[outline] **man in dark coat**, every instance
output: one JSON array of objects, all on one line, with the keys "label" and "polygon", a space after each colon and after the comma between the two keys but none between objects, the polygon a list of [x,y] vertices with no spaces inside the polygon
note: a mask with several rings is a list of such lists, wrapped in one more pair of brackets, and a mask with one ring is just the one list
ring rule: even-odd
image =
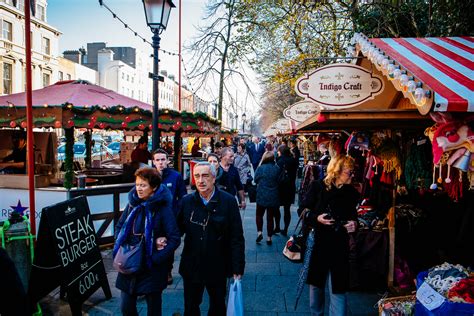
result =
[{"label": "man in dark coat", "polygon": [[[187,194],[186,185],[185,187],[184,181],[180,173],[175,170],[168,168],[168,153],[162,149],[158,149],[153,152],[153,162],[155,167],[160,174],[162,179],[162,183],[170,190],[172,196],[172,200],[173,212],[176,217],[179,211],[178,204],[183,196]],[[170,267],[168,275],[168,285],[172,284],[173,280],[171,271],[172,272],[174,257],[173,254],[170,261]]]},{"label": "man in dark coat", "polygon": [[252,143],[250,143],[247,149],[247,151],[251,160],[254,170],[256,170],[265,151],[265,143],[261,142],[259,138],[257,137],[253,137],[252,139]]},{"label": "man in dark coat", "polygon": [[182,200],[178,217],[178,224],[182,233],[185,234],[184,245],[179,271],[183,278],[184,292],[185,316],[201,315],[199,307],[202,301],[202,297],[205,287],[209,295],[210,302],[208,315],[225,315],[226,278],[240,279],[244,272],[245,262],[245,244],[241,219],[238,206],[234,197],[216,187],[215,182],[216,172],[214,167],[205,161],[196,164],[193,170],[197,191],[191,194],[186,195]]}]

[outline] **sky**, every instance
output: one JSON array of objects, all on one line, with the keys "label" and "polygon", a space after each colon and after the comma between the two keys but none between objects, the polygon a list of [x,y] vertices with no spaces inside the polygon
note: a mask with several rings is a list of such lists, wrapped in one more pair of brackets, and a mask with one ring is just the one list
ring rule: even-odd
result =
[{"label": "sky", "polygon": [[[108,46],[125,46],[134,47],[146,53],[152,54],[152,47],[145,43],[122,25],[105,7],[101,7],[98,0],[49,0],[47,11],[48,23],[62,32],[59,42],[59,49],[60,53],[66,50],[76,50],[81,47],[86,47],[87,43],[94,42],[106,42]],[[139,34],[151,42],[152,34],[146,22],[142,1],[138,0],[104,0],[105,4],[125,22]],[[182,0],[182,34],[183,42],[190,40],[195,32],[194,25],[199,24],[203,11],[205,1],[193,0]],[[174,53],[178,53],[178,8],[172,10],[167,29],[161,34],[161,48]],[[160,69],[166,69],[170,73],[177,75],[178,71],[178,57],[162,53],[159,55],[160,61]],[[186,62],[186,56],[184,51],[183,56]],[[175,5],[179,2],[175,0]]]},{"label": "sky", "polygon": [[[47,15],[48,23],[62,32],[59,41],[59,51],[61,55],[64,50],[76,50],[82,47],[87,47],[87,43],[94,42],[106,42],[108,46],[125,46],[134,47],[146,53],[152,54],[152,47],[144,42],[121,24],[105,7],[101,7],[98,0],[48,0]],[[136,32],[151,42],[152,34],[146,23],[142,0],[104,0],[102,1]],[[204,15],[206,0],[182,0],[182,40],[184,45],[189,44],[197,32],[195,27],[199,25]],[[179,45],[178,36],[178,8],[179,0],[173,0],[176,7],[171,12],[167,28],[161,35],[161,49],[172,52],[177,53]],[[160,52],[160,70],[167,70],[169,74],[173,74],[178,78],[178,56],[170,56]],[[191,67],[189,63],[190,55],[183,48],[183,56],[185,68],[190,71]],[[210,99],[204,92],[197,94],[206,100]],[[183,77],[182,84],[188,84],[187,80]]]}]

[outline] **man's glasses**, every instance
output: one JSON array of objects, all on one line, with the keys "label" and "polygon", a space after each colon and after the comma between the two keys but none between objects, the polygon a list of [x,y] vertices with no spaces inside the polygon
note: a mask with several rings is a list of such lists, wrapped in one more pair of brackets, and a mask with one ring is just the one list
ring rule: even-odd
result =
[{"label": "man's glasses", "polygon": [[203,227],[204,230],[206,226],[207,227],[210,215],[210,213],[208,213],[207,218],[203,220],[199,221],[195,220],[194,217],[194,211],[192,211],[190,219],[190,223],[192,223]]}]

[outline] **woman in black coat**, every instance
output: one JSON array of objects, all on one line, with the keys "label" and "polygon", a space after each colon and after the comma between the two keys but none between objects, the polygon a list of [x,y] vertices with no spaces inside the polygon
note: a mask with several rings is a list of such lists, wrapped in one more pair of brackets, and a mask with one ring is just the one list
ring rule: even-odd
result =
[{"label": "woman in black coat", "polygon": [[[298,166],[298,162],[292,155],[288,146],[284,145],[280,145],[277,152],[278,156],[277,160],[277,164],[286,175],[287,176],[279,178],[284,180],[279,182],[279,188],[280,205],[284,207],[284,227],[282,234],[286,236],[291,220],[290,206],[294,203],[296,188],[296,179]],[[280,220],[281,216],[278,208],[274,215],[275,219],[275,228],[274,232],[276,233],[280,232]]]},{"label": "woman in black coat", "polygon": [[138,272],[131,274],[118,273],[116,287],[121,290],[121,311],[123,315],[138,315],[136,305],[137,297],[143,295],[147,298],[147,315],[161,315],[161,295],[166,286],[170,259],[180,243],[180,234],[172,207],[172,197],[170,192],[161,182],[161,177],[156,169],[148,168],[142,168],[136,171],[136,184],[129,194],[129,202],[118,223],[115,231],[117,232],[113,255],[115,256],[122,244],[136,245],[144,237],[144,258],[142,262],[142,267]]},{"label": "woman in black coat", "polygon": [[256,208],[257,243],[261,242],[263,238],[262,230],[263,226],[263,216],[267,210],[267,244],[272,245],[273,225],[273,218],[275,211],[279,208],[278,179],[281,171],[279,167],[275,165],[275,160],[273,152],[268,151],[263,154],[262,159],[255,173],[255,182],[257,185]]},{"label": "woman in black coat", "polygon": [[354,172],[354,159],[348,156],[340,156],[331,160],[328,166],[327,175],[322,181],[314,182],[310,189],[308,196],[312,196],[311,202],[303,201],[303,206],[311,210],[305,221],[315,229],[315,243],[311,258],[307,281],[310,285],[310,306],[312,315],[324,315],[324,297],[326,281],[328,281],[328,287],[330,295],[330,315],[347,315],[345,292],[349,289],[349,234],[356,230],[357,213],[356,208],[359,198],[359,194],[354,187],[350,185]]}]

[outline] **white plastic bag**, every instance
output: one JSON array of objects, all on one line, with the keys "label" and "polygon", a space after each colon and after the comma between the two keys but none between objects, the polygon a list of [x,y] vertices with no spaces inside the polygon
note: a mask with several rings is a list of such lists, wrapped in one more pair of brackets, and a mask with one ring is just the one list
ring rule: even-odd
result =
[{"label": "white plastic bag", "polygon": [[227,316],[242,316],[244,315],[243,310],[243,301],[241,279],[236,279],[231,285],[229,291],[229,295],[227,307]]}]

